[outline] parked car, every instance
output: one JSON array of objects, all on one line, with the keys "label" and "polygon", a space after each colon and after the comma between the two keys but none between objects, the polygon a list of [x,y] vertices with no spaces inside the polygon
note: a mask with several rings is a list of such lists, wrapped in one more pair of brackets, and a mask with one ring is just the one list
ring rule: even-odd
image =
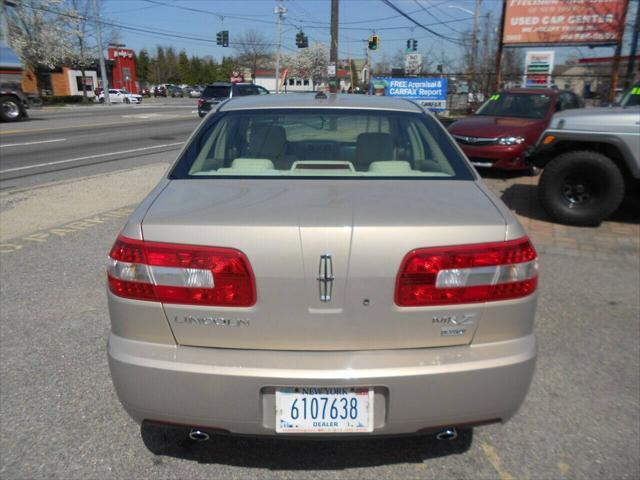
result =
[{"label": "parked car", "polygon": [[537,255],[522,226],[499,199],[492,194],[434,116],[416,104],[396,98],[321,94],[313,95],[253,95],[218,104],[189,139],[170,171],[132,214],[111,249],[108,268],[108,297],[111,325],[107,354],[115,389],[125,409],[136,421],[182,429],[194,440],[204,440],[216,432],[257,435],[326,437],[434,433],[441,439],[454,439],[459,428],[508,420],[521,406],[533,374],[537,348],[533,325],[537,293]]},{"label": "parked car", "polygon": [[154,92],[154,97],[167,97],[168,93],[168,90],[170,85],[166,84],[162,84],[155,87]]},{"label": "parked car", "polygon": [[617,210],[626,194],[640,191],[640,82],[627,91],[617,108],[593,108],[577,111],[562,112],[555,115],[549,127],[541,137],[538,150],[532,161],[538,168],[544,168],[538,187],[539,200],[546,211],[555,221],[572,225],[593,226],[599,224]]},{"label": "parked car", "polygon": [[183,94],[183,89],[177,86],[172,86],[168,88],[168,95],[172,97],[173,98],[183,97],[184,93]]},{"label": "parked car", "polygon": [[450,125],[448,129],[472,163],[477,167],[511,170],[523,170],[531,167],[526,160],[535,148],[536,142],[549,123],[554,112],[577,108],[581,107],[581,101],[573,92],[548,89],[511,89],[494,94],[473,114]]},{"label": "parked car", "polygon": [[239,83],[235,84],[224,82],[218,82],[206,86],[198,102],[198,114],[202,119],[212,108],[212,107],[227,99],[234,97],[269,94],[268,90],[261,86],[249,83]]},{"label": "parked car", "polygon": [[[131,104],[129,103],[137,104],[142,103],[143,96],[137,94],[133,94],[124,89],[109,89],[109,98],[111,103],[120,103]],[[101,92],[96,98],[99,103],[104,103],[105,99],[104,92]]]},{"label": "parked car", "polygon": [[195,87],[191,87],[188,91],[188,96],[191,98],[200,98],[202,94],[203,90],[203,88],[199,86],[193,86]]}]

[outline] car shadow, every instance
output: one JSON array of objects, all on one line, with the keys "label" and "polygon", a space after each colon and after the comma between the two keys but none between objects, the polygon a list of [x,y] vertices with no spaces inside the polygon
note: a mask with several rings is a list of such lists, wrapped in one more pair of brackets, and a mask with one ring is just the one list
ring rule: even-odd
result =
[{"label": "car shadow", "polygon": [[[144,423],[141,429],[141,435],[146,447],[156,455],[194,461],[205,464],[221,464],[231,466],[277,470],[337,470],[409,463],[420,463],[433,458],[462,454],[469,450],[472,443],[473,430],[460,431],[458,438],[452,441],[439,441],[428,435],[404,437],[329,440],[244,437],[225,435],[214,435],[207,442],[195,442],[187,438],[185,429],[163,427],[153,424]],[[161,464],[161,458],[155,461]]]},{"label": "car shadow", "polygon": [[[503,202],[513,211],[519,215],[534,220],[538,220],[553,223],[553,221],[543,209],[538,200],[537,193],[537,186],[526,184],[514,184],[506,188],[502,193],[500,197]],[[640,195],[633,194],[626,197],[617,211],[606,220],[612,222],[635,224],[640,224]]]},{"label": "car shadow", "polygon": [[527,177],[532,176],[528,170],[503,170],[487,168],[477,168],[476,170],[482,178],[491,179],[498,179],[507,180],[515,178],[523,177]]}]

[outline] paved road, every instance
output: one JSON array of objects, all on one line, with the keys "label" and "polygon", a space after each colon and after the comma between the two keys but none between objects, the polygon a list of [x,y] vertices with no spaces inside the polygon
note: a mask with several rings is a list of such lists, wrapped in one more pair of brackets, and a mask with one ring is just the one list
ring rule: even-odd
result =
[{"label": "paved road", "polygon": [[[41,183],[52,174],[36,175],[39,185],[4,189],[0,197],[0,478],[361,478],[469,478],[498,479],[640,478],[640,403],[640,231],[636,217],[623,215],[595,230],[549,225],[537,210],[526,207],[534,202],[528,179],[489,179],[489,185],[514,208],[541,249],[540,299],[536,327],[540,344],[539,359],[531,390],[520,412],[508,424],[484,427],[454,443],[441,443],[425,438],[382,439],[344,442],[304,442],[220,437],[185,449],[150,430],[141,431],[124,413],[111,386],[104,348],[109,329],[105,294],[104,264],[107,253],[131,206],[149,190],[175,156],[175,152],[152,152],[141,166],[139,157],[109,163],[110,172],[97,172],[94,166],[63,171],[68,178],[50,185]],[[155,130],[162,121],[143,127]],[[80,120],[64,117],[70,124]],[[170,123],[176,129],[181,120]]]},{"label": "paved road", "polygon": [[[167,99],[140,105],[114,105],[110,107],[102,105],[45,108],[41,110],[33,110],[28,121],[9,124],[0,124],[0,189],[16,188],[74,176],[103,172],[120,168],[146,164],[150,154],[167,151],[177,151],[199,121],[196,111],[196,101],[192,99]],[[82,165],[89,168],[79,169]]]}]

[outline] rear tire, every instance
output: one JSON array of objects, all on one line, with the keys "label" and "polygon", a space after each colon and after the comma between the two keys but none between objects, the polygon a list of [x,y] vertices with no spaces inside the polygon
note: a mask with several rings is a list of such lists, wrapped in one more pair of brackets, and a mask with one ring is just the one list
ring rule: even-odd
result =
[{"label": "rear tire", "polygon": [[609,157],[594,151],[574,151],[560,155],[549,162],[545,167],[540,179],[538,190],[538,196],[542,206],[553,220],[570,225],[585,226],[597,226],[618,208],[624,198],[625,183],[621,171]]},{"label": "rear tire", "polygon": [[17,99],[11,96],[4,96],[0,98],[0,120],[7,122],[15,122],[20,120],[23,116],[23,111]]}]

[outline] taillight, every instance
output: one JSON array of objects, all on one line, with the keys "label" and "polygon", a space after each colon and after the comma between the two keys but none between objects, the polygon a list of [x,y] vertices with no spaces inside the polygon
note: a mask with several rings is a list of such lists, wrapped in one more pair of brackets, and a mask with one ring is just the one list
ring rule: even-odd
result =
[{"label": "taillight", "polygon": [[418,249],[411,252],[405,257],[399,271],[396,283],[395,301],[397,305],[409,307],[483,302],[519,298],[529,295],[534,292],[537,286],[537,253],[527,237],[516,240],[501,242]]},{"label": "taillight", "polygon": [[178,304],[244,307],[253,306],[256,301],[256,294],[254,276],[248,260],[243,253],[235,249],[142,241],[119,236],[112,248],[109,256],[108,277],[109,289],[116,295],[128,298]]},{"label": "taillight", "polygon": [[203,106],[205,102],[203,98],[199,99],[197,103],[199,108]]}]

